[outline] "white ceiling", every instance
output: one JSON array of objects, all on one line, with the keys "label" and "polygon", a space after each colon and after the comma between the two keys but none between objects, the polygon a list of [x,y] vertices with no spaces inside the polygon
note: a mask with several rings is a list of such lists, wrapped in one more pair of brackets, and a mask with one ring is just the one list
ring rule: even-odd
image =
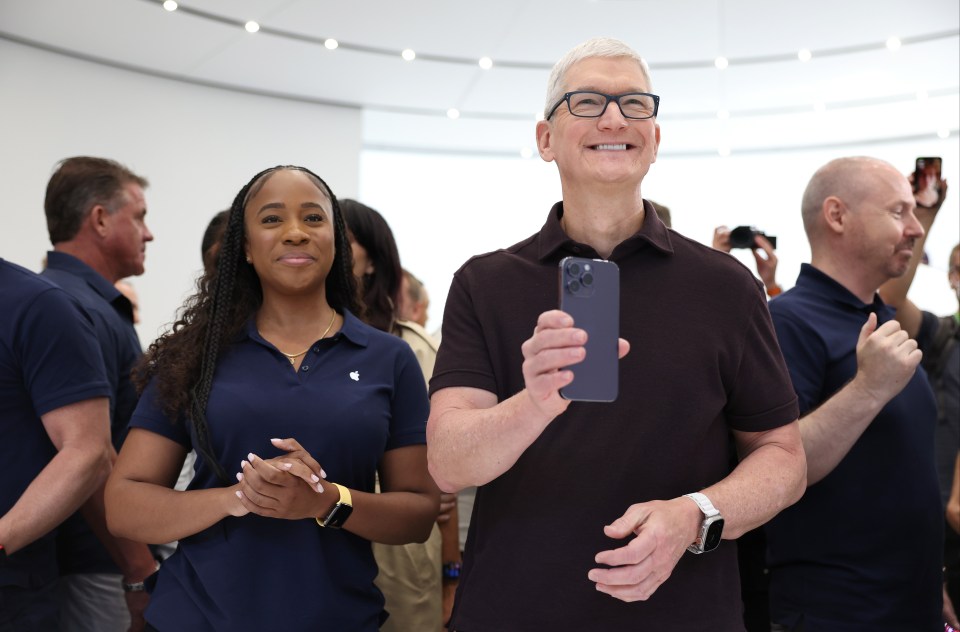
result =
[{"label": "white ceiling", "polygon": [[[534,113],[542,109],[548,67],[568,49],[591,36],[614,36],[627,42],[647,58],[661,103],[660,123],[664,131],[663,153],[704,154],[725,146],[735,152],[792,148],[929,136],[960,127],[960,4],[953,0],[807,0],[801,3],[778,0],[381,0],[184,0],[179,10],[167,13],[156,0],[0,0],[0,37],[79,57],[188,81],[364,109],[364,146],[508,154],[532,146]],[[894,34],[905,42],[897,52],[888,51],[882,44]],[[261,23],[261,32],[249,34],[240,25],[250,19]],[[729,69],[718,71],[712,62],[719,54],[730,59]],[[419,58],[409,63],[398,56],[403,48],[415,49]],[[795,55],[802,48],[813,51],[813,60],[802,64]],[[486,55],[493,59],[493,69],[483,71],[475,61]],[[342,46],[328,51],[320,42],[330,36]],[[458,121],[445,117],[448,107],[461,110]],[[730,112],[729,120],[717,119],[719,109]],[[748,63],[755,57],[783,59]]]}]

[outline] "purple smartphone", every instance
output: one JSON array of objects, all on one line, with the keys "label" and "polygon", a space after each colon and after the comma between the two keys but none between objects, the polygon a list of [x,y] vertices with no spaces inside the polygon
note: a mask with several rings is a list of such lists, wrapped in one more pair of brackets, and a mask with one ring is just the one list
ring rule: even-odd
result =
[{"label": "purple smartphone", "polygon": [[568,367],[574,374],[574,381],[560,390],[561,396],[570,400],[596,402],[611,402],[617,399],[619,366],[618,351],[619,327],[619,268],[614,262],[574,257],[567,257],[561,261],[559,267],[560,289],[560,309],[573,317],[575,326],[587,331],[586,356],[582,362]]}]

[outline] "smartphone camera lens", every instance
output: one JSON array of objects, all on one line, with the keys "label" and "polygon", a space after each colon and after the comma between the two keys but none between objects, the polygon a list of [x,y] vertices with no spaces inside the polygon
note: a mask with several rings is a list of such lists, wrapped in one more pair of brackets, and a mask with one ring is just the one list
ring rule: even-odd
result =
[{"label": "smartphone camera lens", "polygon": [[570,276],[576,277],[580,275],[581,269],[579,263],[572,263],[567,266],[567,271]]},{"label": "smartphone camera lens", "polygon": [[592,285],[593,281],[593,275],[587,272],[582,275],[580,281],[584,287],[588,287]]},{"label": "smartphone camera lens", "polygon": [[581,287],[580,281],[574,279],[570,280],[567,286],[569,291],[575,294],[580,291]]}]

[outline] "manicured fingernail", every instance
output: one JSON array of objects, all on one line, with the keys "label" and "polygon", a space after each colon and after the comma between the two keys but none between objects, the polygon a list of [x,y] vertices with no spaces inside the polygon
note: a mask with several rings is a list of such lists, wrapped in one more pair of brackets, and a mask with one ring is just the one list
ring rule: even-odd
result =
[{"label": "manicured fingernail", "polygon": [[257,457],[251,452],[252,453],[248,453],[247,457],[250,462],[252,463]]},{"label": "manicured fingernail", "polygon": [[286,470],[290,470],[292,468],[292,464],[290,463],[283,463],[281,466],[282,468]]},{"label": "manicured fingernail", "polygon": [[243,497],[243,495],[241,491],[237,490],[235,493],[237,497],[242,499]]},{"label": "manicured fingernail", "polygon": [[317,491],[320,493],[323,493],[324,491],[322,485],[323,484],[318,483],[317,487]]},{"label": "manicured fingernail", "polygon": [[241,463],[241,468],[248,467],[249,465],[249,464],[246,460],[242,460]]},{"label": "manicured fingernail", "polygon": [[278,438],[271,438],[270,441],[273,442],[282,442],[282,439]]},{"label": "manicured fingernail", "polygon": [[327,478],[327,474],[322,468],[320,473],[322,478],[326,479]]},{"label": "manicured fingernail", "polygon": [[239,481],[242,481],[243,479],[243,474],[238,472],[236,475],[236,479]]},{"label": "manicured fingernail", "polygon": [[320,481],[320,478],[315,475],[316,474],[311,474],[311,480],[316,483]]}]

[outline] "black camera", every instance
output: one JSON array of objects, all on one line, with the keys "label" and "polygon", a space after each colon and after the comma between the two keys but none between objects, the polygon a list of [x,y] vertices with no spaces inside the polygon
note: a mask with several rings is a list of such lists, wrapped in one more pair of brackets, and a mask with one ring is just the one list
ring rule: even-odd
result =
[{"label": "black camera", "polygon": [[771,244],[775,250],[777,247],[777,237],[770,235],[749,226],[738,226],[731,231],[729,239],[731,249],[736,248],[750,249],[759,247],[756,242],[756,236],[764,236]]}]

